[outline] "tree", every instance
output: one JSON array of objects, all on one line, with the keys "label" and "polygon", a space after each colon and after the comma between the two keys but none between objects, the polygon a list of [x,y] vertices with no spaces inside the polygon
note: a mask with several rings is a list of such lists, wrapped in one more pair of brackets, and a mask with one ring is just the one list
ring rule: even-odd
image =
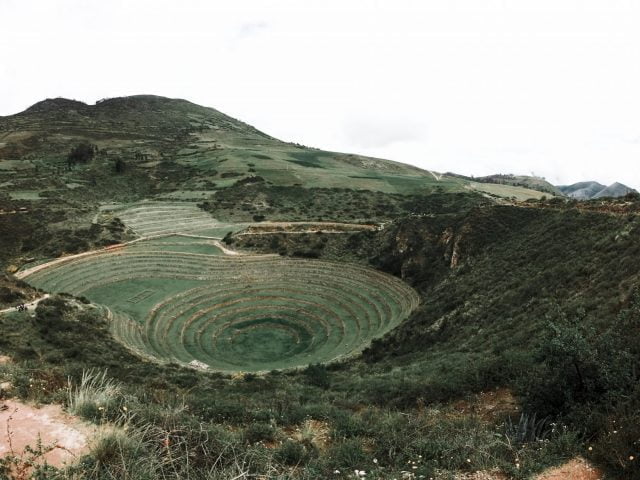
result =
[{"label": "tree", "polygon": [[67,156],[67,165],[69,169],[70,169],[78,163],[86,163],[92,159],[93,159],[97,150],[97,146],[84,142],[79,144],[72,149]]},{"label": "tree", "polygon": [[543,368],[528,386],[526,396],[531,410],[551,415],[570,412],[579,406],[600,405],[601,410],[606,411],[623,399],[628,397],[640,380],[640,294],[635,290],[630,299],[629,304],[605,327],[596,328],[582,309],[571,316],[557,307],[555,313],[547,319],[547,331],[538,353],[543,363]]},{"label": "tree", "polygon": [[124,173],[126,169],[126,162],[120,158],[119,158],[115,161],[114,168],[116,173],[119,174]]}]

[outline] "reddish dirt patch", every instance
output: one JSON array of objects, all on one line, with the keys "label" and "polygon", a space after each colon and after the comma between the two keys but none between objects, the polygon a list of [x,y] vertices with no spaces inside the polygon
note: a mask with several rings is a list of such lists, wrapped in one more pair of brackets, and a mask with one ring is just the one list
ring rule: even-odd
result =
[{"label": "reddish dirt patch", "polygon": [[39,408],[13,400],[0,401],[0,447],[0,456],[6,456],[12,453],[17,456],[23,455],[26,446],[36,447],[39,435],[44,449],[47,453],[35,463],[42,464],[46,461],[49,465],[59,467],[73,462],[88,449],[87,437],[91,435],[92,429],[75,417],[65,414],[59,405],[47,405]]},{"label": "reddish dirt patch", "polygon": [[550,469],[537,476],[535,480],[601,480],[603,476],[602,472],[588,463],[587,461],[579,457],[569,461],[561,466]]},{"label": "reddish dirt patch", "polygon": [[457,414],[470,415],[476,415],[487,421],[493,421],[505,416],[514,414],[519,412],[518,402],[509,389],[503,388],[478,394],[469,400],[462,400],[455,402],[452,406],[454,410]]},{"label": "reddish dirt patch", "polygon": [[11,358],[8,356],[4,355],[0,355],[0,365],[5,364],[7,364],[11,362]]}]

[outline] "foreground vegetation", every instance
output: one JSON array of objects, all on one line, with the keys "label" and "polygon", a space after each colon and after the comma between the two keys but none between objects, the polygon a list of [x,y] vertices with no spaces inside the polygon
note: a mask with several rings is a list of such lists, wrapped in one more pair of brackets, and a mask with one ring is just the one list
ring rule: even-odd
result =
[{"label": "foreground vegetation", "polygon": [[249,374],[233,378],[140,361],[111,339],[102,311],[65,296],[41,303],[34,318],[18,313],[2,320],[2,349],[13,356],[15,363],[1,367],[2,377],[12,381],[17,395],[28,400],[63,402],[71,411],[95,422],[114,424],[99,438],[90,454],[68,472],[48,472],[49,478],[80,475],[84,478],[227,478],[244,474],[267,474],[284,478],[352,478],[354,469],[366,470],[373,478],[399,476],[404,469],[418,476],[446,475],[446,471],[468,471],[497,467],[520,479],[571,454],[578,444],[577,435],[560,426],[530,424],[517,428],[501,420],[495,424],[479,418],[442,414],[440,400],[466,393],[471,378],[460,378],[449,392],[425,390],[421,406],[401,406],[386,402],[387,388],[393,388],[392,378],[381,369],[362,365],[312,366],[299,372],[269,374],[258,377]]},{"label": "foreground vegetation", "polygon": [[[422,305],[405,321],[371,344],[361,355],[336,363],[260,373],[224,374],[144,360],[113,339],[113,322],[103,307],[63,293],[41,302],[34,314],[16,311],[0,316],[0,353],[12,359],[0,365],[1,395],[30,401],[62,403],[68,411],[102,426],[88,454],[66,470],[39,465],[33,478],[74,479],[356,478],[452,478],[482,470],[521,480],[578,454],[589,458],[615,479],[639,479],[639,341],[640,201],[633,195],[617,200],[578,202],[558,198],[515,202],[557,193],[545,183],[525,178],[470,179],[436,174],[385,161],[286,144],[214,110],[155,96],[106,100],[95,107],[61,99],[41,102],[22,114],[0,119],[0,266],[0,303],[4,309],[43,294],[12,274],[55,257],[125,242],[139,236],[171,232],[176,228],[220,238],[233,248],[288,257],[352,264],[347,273],[366,265],[400,278],[419,293]],[[264,232],[239,235],[240,229],[267,221],[324,221],[378,224],[357,233]],[[488,417],[470,406],[487,391],[510,392],[518,404]],[[152,244],[161,253],[216,254],[210,244],[176,239]],[[0,461],[0,477],[16,478],[26,459],[7,456]],[[113,294],[134,309],[146,307],[141,289]],[[108,271],[108,264],[85,278],[65,274],[52,283],[89,287],[82,282]],[[30,452],[36,464],[45,445]]]},{"label": "foreground vegetation", "polygon": [[[404,278],[422,293],[423,306],[401,326],[371,345],[362,358],[328,366],[312,365],[298,371],[228,376],[142,361],[112,339],[103,310],[64,295],[41,303],[34,318],[20,312],[1,318],[0,348],[15,360],[1,367],[2,379],[12,380],[15,395],[30,400],[64,403],[71,411],[108,426],[91,452],[72,470],[47,474],[51,477],[114,478],[230,478],[261,474],[275,478],[353,478],[355,469],[367,471],[367,478],[453,478],[454,473],[498,469],[512,478],[528,478],[537,471],[580,453],[619,478],[636,478],[639,430],[635,415],[640,404],[638,381],[640,303],[634,293],[638,258],[639,220],[628,200],[623,213],[555,202],[531,204],[527,207],[485,207],[399,219],[383,231],[328,236],[317,256],[365,262]],[[522,407],[491,418],[457,411],[455,402],[498,387],[508,387],[516,394]],[[294,255],[318,234],[229,236],[235,246],[271,251],[279,237],[279,253]]]}]

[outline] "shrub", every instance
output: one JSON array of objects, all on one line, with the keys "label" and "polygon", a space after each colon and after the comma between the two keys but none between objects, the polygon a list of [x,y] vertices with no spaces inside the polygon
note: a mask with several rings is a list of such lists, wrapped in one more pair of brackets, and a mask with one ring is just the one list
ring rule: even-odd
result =
[{"label": "shrub", "polygon": [[362,440],[359,438],[353,438],[333,445],[329,452],[329,460],[331,463],[332,468],[349,469],[359,469],[363,467],[363,465],[369,465],[371,460],[364,450],[362,444]]},{"label": "shrub", "polygon": [[86,163],[94,157],[96,150],[96,146],[85,142],[77,145],[70,151],[67,157],[67,161],[69,166],[73,166],[77,163]]},{"label": "shrub", "polygon": [[95,420],[104,418],[109,415],[117,414],[117,409],[119,405],[121,388],[119,384],[112,379],[107,377],[106,369],[102,372],[95,370],[83,370],[80,385],[73,386],[70,379],[68,385],[67,402],[69,411],[74,414],[89,419]]},{"label": "shrub", "polygon": [[304,446],[299,443],[292,440],[287,440],[276,450],[275,455],[276,460],[282,464],[294,466],[304,464],[308,459],[307,451]]},{"label": "shrub", "polygon": [[309,384],[325,389],[327,389],[330,387],[330,383],[329,374],[326,367],[321,364],[310,364],[303,372],[306,377]]},{"label": "shrub", "polygon": [[273,425],[266,423],[251,423],[244,431],[243,438],[246,443],[252,444],[264,441],[271,441],[275,440],[276,431]]}]

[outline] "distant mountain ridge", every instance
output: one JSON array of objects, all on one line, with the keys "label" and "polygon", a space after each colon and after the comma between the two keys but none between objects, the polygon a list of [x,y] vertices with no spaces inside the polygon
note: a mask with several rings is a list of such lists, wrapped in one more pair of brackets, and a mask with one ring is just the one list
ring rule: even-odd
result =
[{"label": "distant mountain ridge", "polygon": [[621,197],[631,193],[638,193],[636,190],[618,182],[615,182],[608,186],[603,185],[595,181],[588,181],[584,182],[579,182],[571,185],[557,186],[557,187],[565,196],[579,200],[585,200],[609,197]]}]

